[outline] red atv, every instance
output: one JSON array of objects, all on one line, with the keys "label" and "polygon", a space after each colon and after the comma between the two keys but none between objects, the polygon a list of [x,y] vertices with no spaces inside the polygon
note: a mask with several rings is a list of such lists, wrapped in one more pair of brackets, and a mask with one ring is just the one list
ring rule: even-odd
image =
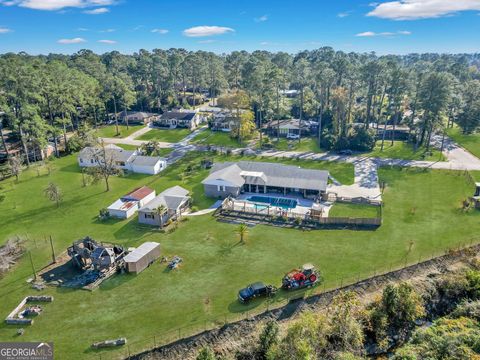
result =
[{"label": "red atv", "polygon": [[288,290],[294,290],[313,286],[318,283],[321,279],[315,268],[312,264],[304,264],[301,269],[295,269],[291,271],[285,275],[282,281],[282,288]]}]

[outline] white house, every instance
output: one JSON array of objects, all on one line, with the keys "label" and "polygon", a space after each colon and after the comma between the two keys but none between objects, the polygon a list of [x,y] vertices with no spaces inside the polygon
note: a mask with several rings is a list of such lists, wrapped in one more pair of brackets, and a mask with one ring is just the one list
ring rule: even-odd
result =
[{"label": "white house", "polygon": [[128,194],[127,194],[116,201],[107,208],[110,216],[119,218],[126,219],[132,216],[142,207],[155,198],[156,192],[152,189],[144,186],[134,190]]},{"label": "white house", "polygon": [[[116,167],[120,169],[137,173],[154,175],[164,170],[167,166],[167,161],[165,158],[152,156],[144,156],[137,150],[133,151],[125,150],[115,145],[108,145],[104,148],[98,147],[87,147],[81,150],[78,156],[78,162],[80,167],[97,167],[101,161],[106,158],[113,161]],[[104,150],[106,154],[102,154]]]},{"label": "white house", "polygon": [[186,128],[192,130],[196,129],[204,119],[199,112],[195,111],[188,111],[184,110],[182,111],[168,111],[159,116],[157,119],[152,122],[154,126],[163,127],[168,127],[172,129],[177,128]]}]

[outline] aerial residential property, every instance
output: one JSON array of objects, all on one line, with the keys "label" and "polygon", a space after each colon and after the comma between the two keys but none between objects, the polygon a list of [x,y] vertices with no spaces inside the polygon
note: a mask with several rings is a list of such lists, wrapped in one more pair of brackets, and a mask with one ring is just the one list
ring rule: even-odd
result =
[{"label": "aerial residential property", "polygon": [[120,169],[137,173],[154,175],[159,173],[167,167],[167,160],[161,157],[151,156],[144,156],[137,150],[126,150],[114,145],[107,145],[103,147],[86,147],[79,152],[78,161],[80,167],[96,167],[107,159],[108,160],[113,162],[114,166]]},{"label": "aerial residential property", "polygon": [[155,198],[155,190],[151,189],[146,186],[142,186],[123,196],[119,199],[110,205],[107,209],[111,217],[115,217],[123,219],[126,219],[132,216],[143,206],[151,201]]},{"label": "aerial residential property", "polygon": [[[159,116],[159,114],[147,112],[137,111],[123,111],[117,114],[118,120],[122,123],[132,125],[137,124],[142,125],[146,125],[157,119]],[[111,120],[115,120],[115,114],[111,114]]]},{"label": "aerial residential property", "polygon": [[191,199],[189,195],[189,191],[179,186],[175,186],[164,191],[140,208],[139,211],[138,221],[142,224],[152,225],[162,227],[171,219],[175,219],[188,211],[190,205]]},{"label": "aerial residential property", "polygon": [[186,128],[192,130],[196,129],[202,121],[202,116],[198,112],[194,111],[168,111],[159,116],[156,120],[153,121],[153,125],[159,127],[165,127],[173,129],[176,128]]},{"label": "aerial residential property", "polygon": [[211,197],[224,198],[230,196],[238,197],[243,192],[263,194],[267,194],[294,195],[312,199],[319,198],[326,193],[329,175],[328,171],[319,170],[303,169],[299,167],[265,162],[240,161],[235,163],[230,162],[214,164],[208,177],[202,181],[206,195]]},{"label": "aerial residential property", "polygon": [[276,1],[31,0],[0,0],[0,319],[0,360],[480,360],[480,0]]}]

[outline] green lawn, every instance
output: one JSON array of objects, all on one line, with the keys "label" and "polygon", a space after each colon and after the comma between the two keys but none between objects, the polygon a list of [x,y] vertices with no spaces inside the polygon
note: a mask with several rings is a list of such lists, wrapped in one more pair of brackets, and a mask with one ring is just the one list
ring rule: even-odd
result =
[{"label": "green lawn", "polygon": [[[94,292],[49,288],[42,293],[54,295],[54,303],[44,305],[44,312],[25,331],[21,341],[54,341],[57,359],[98,359],[100,354],[90,351],[91,342],[125,336],[133,353],[162,342],[168,341],[179,335],[184,336],[244,315],[244,311],[261,311],[266,305],[264,299],[241,306],[236,299],[237,289],[258,280],[279,285],[284,272],[307,261],[317,265],[325,277],[325,285],[305,292],[317,292],[442,253],[449,249],[477,241],[480,212],[464,213],[460,211],[460,202],[474,191],[461,172],[412,169],[383,168],[379,170],[380,179],[386,182],[384,214],[384,224],[374,231],[331,230],[319,231],[304,231],[265,226],[251,227],[245,245],[239,244],[234,225],[217,222],[210,215],[193,217],[172,234],[163,234],[150,227],[139,226],[135,217],[129,220],[97,222],[97,212],[134,187],[147,184],[160,191],[174,184],[179,184],[193,190],[194,202],[200,207],[208,207],[214,200],[204,198],[200,182],[209,171],[197,169],[180,181],[180,173],[185,172],[189,163],[197,163],[201,160],[193,153],[187,159],[158,176],[131,175],[112,179],[110,192],[104,192],[103,184],[81,188],[81,175],[74,155],[53,162],[51,176],[43,170],[38,178],[35,170],[24,172],[18,184],[10,180],[0,183],[0,194],[6,197],[0,204],[0,242],[14,234],[28,234],[34,263],[37,269],[49,263],[50,250],[44,237],[51,234],[58,254],[73,241],[87,235],[101,241],[117,243],[126,246],[136,246],[146,241],[160,241],[163,255],[183,257],[184,261],[179,271],[167,272],[164,264],[156,263],[137,276],[117,275]],[[4,318],[24,296],[37,293],[25,281],[31,274],[30,264],[26,255],[15,269],[0,280],[0,318]],[[56,182],[64,191],[64,200],[58,209],[43,196],[42,189],[50,182]],[[18,341],[16,326],[8,326],[1,322],[0,327],[0,341]],[[283,305],[289,298],[299,296],[301,292],[287,293],[280,291],[269,306]],[[102,359],[126,357],[128,349],[101,350]]]},{"label": "green lawn", "polygon": [[117,146],[125,150],[136,150],[140,147],[134,145],[122,144],[114,144]]},{"label": "green lawn", "polygon": [[180,141],[190,134],[192,132],[188,129],[152,129],[146,133],[136,139],[137,140],[144,140],[148,141],[152,140],[162,142],[176,143]]},{"label": "green lawn", "polygon": [[316,153],[325,152],[325,150],[321,149],[318,145],[317,139],[311,137],[303,138],[299,141],[300,140],[289,140],[285,138],[281,138],[277,141],[277,137],[271,137],[270,142],[275,150],[284,151],[312,152]]},{"label": "green lawn", "polygon": [[209,129],[207,129],[198,134],[194,139],[193,142],[198,144],[207,145],[211,145],[236,148],[243,146],[235,139],[231,138],[230,134],[225,132],[216,131],[212,131]]},{"label": "green lawn", "polygon": [[120,138],[124,138],[141,129],[145,126],[142,125],[130,125],[128,129],[126,125],[120,125],[118,126],[120,135],[118,136],[117,137],[116,126],[114,125],[109,125],[97,129],[97,134],[99,137],[110,138],[118,137]]},{"label": "green lawn", "polygon": [[384,148],[382,152],[381,147],[381,141],[377,141],[375,148],[371,152],[364,154],[373,157],[388,158],[392,158],[410,160],[420,160],[437,161],[445,159],[443,155],[436,149],[430,148],[429,154],[425,154],[425,148],[420,148],[415,151],[413,144],[403,141],[394,141],[393,145],[392,147],[391,141],[386,140],[384,144]]},{"label": "green lawn", "polygon": [[466,149],[474,155],[480,158],[480,134],[479,132],[472,134],[467,135],[463,134],[459,127],[453,127],[455,128],[447,129],[447,133],[453,140]]},{"label": "green lawn", "polygon": [[380,217],[380,207],[371,205],[362,204],[358,204],[342,203],[336,202],[330,210],[329,213],[329,217],[337,217],[360,218],[375,218]]}]

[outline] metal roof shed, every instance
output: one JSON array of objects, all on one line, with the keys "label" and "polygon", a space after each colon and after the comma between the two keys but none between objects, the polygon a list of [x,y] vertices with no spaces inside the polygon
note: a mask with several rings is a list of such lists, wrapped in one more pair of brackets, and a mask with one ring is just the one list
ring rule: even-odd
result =
[{"label": "metal roof shed", "polygon": [[160,255],[160,244],[156,242],[146,242],[141,245],[137,248],[128,254],[124,259],[128,272],[134,273],[138,274],[146,268],[157,259]]}]

